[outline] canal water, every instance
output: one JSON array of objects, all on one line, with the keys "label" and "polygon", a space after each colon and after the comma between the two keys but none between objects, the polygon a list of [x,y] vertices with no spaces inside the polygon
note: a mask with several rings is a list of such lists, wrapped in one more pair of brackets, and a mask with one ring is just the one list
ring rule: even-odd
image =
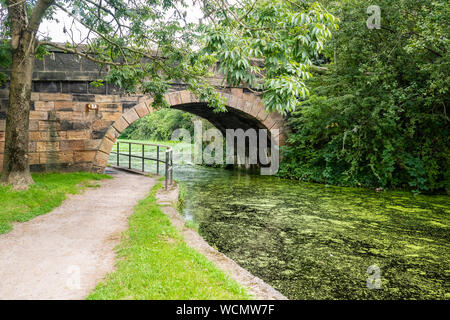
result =
[{"label": "canal water", "polygon": [[377,192],[371,189],[344,188],[282,179],[271,176],[250,175],[242,172],[191,165],[175,165],[174,177],[179,183],[184,194],[182,214],[196,225],[199,233],[212,245],[252,273],[261,278],[291,299],[449,299],[450,259],[450,200],[448,196],[416,196],[407,192]]}]

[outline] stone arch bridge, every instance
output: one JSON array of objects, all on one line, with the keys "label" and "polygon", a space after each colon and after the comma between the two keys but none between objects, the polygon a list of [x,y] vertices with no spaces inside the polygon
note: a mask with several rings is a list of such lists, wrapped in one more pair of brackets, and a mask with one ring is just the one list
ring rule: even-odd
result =
[{"label": "stone arch bridge", "polygon": [[[29,163],[32,171],[44,171],[51,170],[104,172],[110,152],[116,139],[130,124],[154,111],[151,106],[152,98],[142,95],[126,95],[116,86],[109,84],[99,87],[91,87],[89,83],[102,77],[106,74],[95,64],[88,60],[62,51],[54,50],[42,60],[36,60],[30,109],[29,136]],[[226,98],[228,112],[216,113],[203,102],[187,91],[182,83],[174,83],[166,97],[171,107],[192,113],[208,120],[220,130],[241,128],[245,130],[252,128],[257,129],[266,128],[273,141],[278,139],[279,145],[283,145],[286,139],[285,119],[278,113],[267,113],[260,98],[254,94],[241,88],[222,88],[217,90]],[[0,89],[0,163],[3,162],[6,117],[8,106],[8,83]],[[210,79],[211,83],[219,85],[223,80],[219,77]],[[99,107],[95,110],[88,107],[94,103]]]}]

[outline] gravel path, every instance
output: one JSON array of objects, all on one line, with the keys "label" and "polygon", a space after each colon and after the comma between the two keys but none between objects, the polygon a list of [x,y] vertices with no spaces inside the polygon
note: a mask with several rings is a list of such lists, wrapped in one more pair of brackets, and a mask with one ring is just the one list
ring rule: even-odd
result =
[{"label": "gravel path", "polygon": [[100,188],[87,190],[82,194],[71,196],[52,212],[35,218],[25,223],[16,223],[13,230],[7,234],[0,236],[0,299],[84,299],[103,277],[114,269],[115,258],[114,247],[119,243],[121,234],[128,226],[127,219],[133,212],[133,208],[139,200],[146,197],[157,180],[140,175],[114,171],[114,179],[101,181]]}]

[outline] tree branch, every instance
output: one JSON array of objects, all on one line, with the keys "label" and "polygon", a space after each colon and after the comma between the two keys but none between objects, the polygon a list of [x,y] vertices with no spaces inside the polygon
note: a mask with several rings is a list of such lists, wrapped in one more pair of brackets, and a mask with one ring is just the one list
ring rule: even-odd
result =
[{"label": "tree branch", "polygon": [[88,54],[84,52],[78,50],[74,48],[68,48],[64,46],[52,42],[46,41],[39,41],[39,45],[45,45],[53,47],[67,52],[72,53],[85,58],[91,61],[99,64],[115,66],[125,66],[136,65],[140,63],[141,62],[128,63],[116,62],[103,60],[95,58]]},{"label": "tree branch", "polygon": [[11,34],[11,45],[13,50],[18,48],[20,43],[20,37],[23,30],[27,27],[28,23],[27,13],[26,6],[26,2],[17,0],[8,0],[7,2],[9,19]]},{"label": "tree branch", "polygon": [[34,35],[37,31],[41,22],[41,21],[47,10],[54,2],[54,0],[39,0],[38,2],[33,9],[28,27],[32,35],[33,34]]},{"label": "tree branch", "polygon": [[146,53],[141,50],[140,50],[129,47],[125,47],[115,42],[100,32],[99,32],[90,26],[84,23],[74,15],[66,9],[58,4],[54,5],[65,12],[75,20],[89,30],[90,30],[96,34],[107,42],[113,46],[120,49],[125,59],[127,58],[123,52],[123,48],[124,49],[147,58],[154,60],[158,57]]}]

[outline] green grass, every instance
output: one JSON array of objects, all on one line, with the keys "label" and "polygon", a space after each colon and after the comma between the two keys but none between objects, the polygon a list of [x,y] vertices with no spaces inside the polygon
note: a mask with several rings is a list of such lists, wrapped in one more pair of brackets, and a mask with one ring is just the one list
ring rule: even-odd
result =
[{"label": "green grass", "polygon": [[199,231],[199,224],[191,220],[186,220],[185,223],[185,227],[191,229],[192,229],[198,233]]},{"label": "green grass", "polygon": [[238,283],[230,279],[211,262],[195,250],[187,246],[182,237],[156,203],[155,193],[162,184],[158,184],[147,198],[139,202],[129,220],[129,229],[117,249],[119,258],[116,271],[108,275],[107,279],[98,285],[88,298],[92,300],[103,299],[141,299],[156,300],[163,299],[170,300],[193,299],[249,299],[250,297]]},{"label": "green grass", "polygon": [[12,230],[12,222],[25,222],[35,217],[49,212],[60,205],[65,198],[67,194],[76,194],[89,187],[98,187],[99,185],[95,183],[93,185],[92,180],[100,180],[112,177],[105,175],[95,174],[84,172],[79,172],[75,173],[52,173],[34,174],[32,175],[35,182],[28,190],[22,191],[13,191],[11,186],[0,185],[0,234],[6,233]]}]

